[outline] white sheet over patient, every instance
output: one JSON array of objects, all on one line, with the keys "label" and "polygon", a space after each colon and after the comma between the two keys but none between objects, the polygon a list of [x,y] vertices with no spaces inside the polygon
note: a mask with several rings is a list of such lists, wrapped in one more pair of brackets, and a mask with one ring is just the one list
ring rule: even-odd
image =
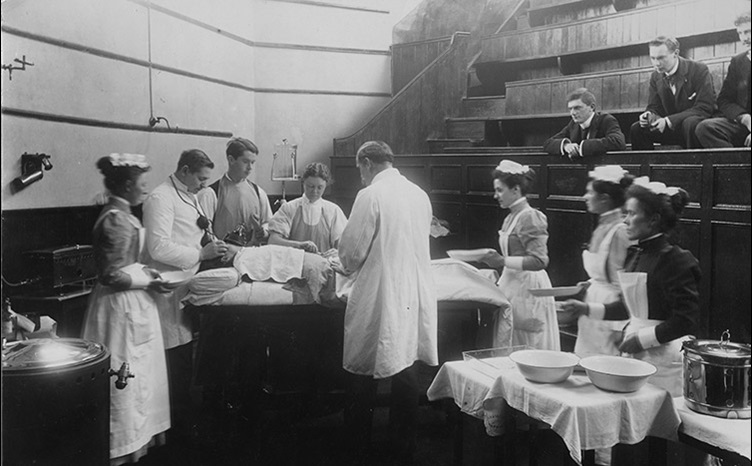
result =
[{"label": "white sheet over patient", "polygon": [[236,255],[233,261],[233,266],[242,276],[246,276],[253,281],[263,281],[271,279],[279,283],[284,283],[293,278],[303,278],[304,250],[276,245],[265,245],[258,247],[250,247],[242,248]]}]

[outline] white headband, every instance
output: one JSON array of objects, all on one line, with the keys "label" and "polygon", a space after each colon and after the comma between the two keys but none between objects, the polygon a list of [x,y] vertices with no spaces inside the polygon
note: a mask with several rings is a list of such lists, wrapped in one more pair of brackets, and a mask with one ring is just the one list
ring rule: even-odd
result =
[{"label": "white headband", "polygon": [[660,182],[651,182],[647,176],[643,176],[635,179],[634,184],[645,188],[656,194],[664,194],[669,196],[673,196],[679,192],[679,188],[675,187],[667,187],[664,183]]},{"label": "white headband", "polygon": [[512,174],[524,174],[530,171],[528,166],[520,164],[510,160],[502,160],[496,168],[500,172]]},{"label": "white headband", "polygon": [[621,180],[629,172],[618,165],[607,165],[595,167],[595,169],[589,172],[589,177],[594,180],[598,180],[618,184]]},{"label": "white headband", "polygon": [[145,156],[140,154],[118,153],[111,153],[109,157],[113,166],[135,166],[143,169],[147,169],[150,167],[147,161]]}]

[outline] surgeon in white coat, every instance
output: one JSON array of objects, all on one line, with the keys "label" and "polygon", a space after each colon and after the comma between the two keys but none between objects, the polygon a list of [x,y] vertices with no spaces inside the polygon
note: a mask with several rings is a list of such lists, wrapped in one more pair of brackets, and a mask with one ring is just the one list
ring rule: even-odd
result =
[{"label": "surgeon in white coat", "polygon": [[415,362],[421,361],[429,365],[437,365],[437,305],[430,265],[429,238],[432,210],[427,194],[392,167],[394,157],[389,145],[380,141],[370,141],[363,144],[357,152],[356,163],[365,187],[358,193],[352,209],[351,216],[339,242],[339,256],[345,273],[358,275],[349,296],[345,315],[343,368],[351,374],[348,390],[350,397],[345,412],[350,444],[356,455],[362,455],[368,446],[377,386],[379,379],[391,378],[390,430],[394,444],[392,450],[399,461],[411,461],[415,446],[415,430],[419,393]]}]

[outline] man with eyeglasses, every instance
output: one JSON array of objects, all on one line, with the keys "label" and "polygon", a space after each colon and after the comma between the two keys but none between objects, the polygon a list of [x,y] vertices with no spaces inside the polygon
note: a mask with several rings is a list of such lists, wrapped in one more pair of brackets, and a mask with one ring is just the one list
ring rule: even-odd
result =
[{"label": "man with eyeglasses", "polygon": [[[178,270],[196,272],[201,261],[213,259],[224,255],[229,249],[224,242],[213,237],[210,227],[210,222],[199,204],[196,194],[205,187],[214,165],[207,155],[199,149],[189,149],[181,154],[176,170],[169,178],[150,193],[143,206],[143,222],[146,232],[146,264],[161,272]],[[193,333],[190,319],[184,313],[181,301],[187,292],[187,286],[181,286],[168,293],[154,293],[160,315],[167,359],[169,382],[173,440],[185,441],[190,435],[193,424],[190,394],[192,367],[192,347]]]}]

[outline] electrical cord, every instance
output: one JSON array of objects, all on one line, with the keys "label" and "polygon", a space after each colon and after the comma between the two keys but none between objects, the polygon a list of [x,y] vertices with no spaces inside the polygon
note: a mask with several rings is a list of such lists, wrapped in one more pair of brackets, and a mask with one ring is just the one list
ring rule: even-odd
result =
[{"label": "electrical cord", "polygon": [[42,277],[38,276],[31,278],[23,280],[17,283],[10,282],[3,276],[5,275],[0,275],[0,277],[5,285],[12,287],[18,287],[36,283],[42,280]]}]

